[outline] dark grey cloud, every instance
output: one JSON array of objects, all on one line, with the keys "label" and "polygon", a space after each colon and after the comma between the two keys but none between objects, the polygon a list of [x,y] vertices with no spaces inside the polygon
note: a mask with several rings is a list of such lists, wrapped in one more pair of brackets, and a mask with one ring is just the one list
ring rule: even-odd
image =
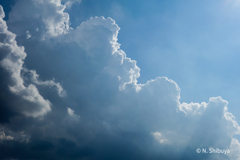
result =
[{"label": "dark grey cloud", "polygon": [[[120,29],[112,18],[94,17],[82,23],[75,29],[69,27],[69,15],[63,10],[67,7],[58,0],[48,1],[22,0],[17,1],[10,14],[7,24],[1,19],[0,31],[1,35],[0,51],[1,55],[1,73],[0,94],[1,98],[0,127],[0,159],[154,159],[236,159],[239,155],[240,143],[234,136],[239,134],[239,127],[232,114],[228,112],[228,103],[220,97],[211,97],[207,103],[180,103],[180,89],[176,82],[165,77],[158,77],[143,84],[138,84],[137,79],[140,75],[140,70],[135,61],[127,57],[125,52],[121,50],[117,38]],[[231,150],[231,154],[196,154],[196,148],[210,148],[208,147],[227,149]],[[3,19],[3,10],[1,14]]]}]

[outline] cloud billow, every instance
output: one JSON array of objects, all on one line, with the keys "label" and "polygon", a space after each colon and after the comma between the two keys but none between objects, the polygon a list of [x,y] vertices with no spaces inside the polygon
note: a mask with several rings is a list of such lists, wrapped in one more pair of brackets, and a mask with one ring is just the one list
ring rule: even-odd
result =
[{"label": "cloud billow", "polygon": [[[1,21],[1,40],[0,44],[3,56],[3,58],[0,63],[2,68],[4,68],[8,73],[11,78],[11,84],[9,84],[9,90],[13,93],[17,95],[22,98],[23,101],[18,101],[23,104],[19,106],[15,108],[15,109],[24,114],[27,116],[37,117],[45,114],[51,110],[51,103],[47,100],[46,100],[39,94],[38,90],[35,85],[31,84],[27,86],[24,85],[24,81],[21,75],[22,69],[26,55],[24,51],[24,47],[20,47],[18,46],[16,41],[15,40],[16,35],[11,32],[10,33],[7,29],[6,23],[2,18]],[[1,16],[3,19],[4,15],[3,8],[1,7]],[[29,103],[25,105],[24,103]],[[32,106],[33,107],[28,107],[28,106]]]},{"label": "cloud billow", "polygon": [[[0,114],[6,117],[1,121],[0,158],[5,159],[13,158],[18,159],[204,159],[236,159],[239,155],[239,141],[233,137],[239,133],[239,127],[232,114],[228,112],[228,103],[220,97],[211,97],[208,102],[196,103],[180,103],[180,89],[176,82],[165,77],[158,77],[143,84],[138,84],[137,79],[140,75],[140,69],[135,61],[127,57],[117,41],[118,33],[120,29],[112,18],[95,17],[83,22],[75,29],[70,27],[69,15],[65,11],[66,6],[58,0],[48,1],[23,0],[17,1],[10,14],[7,24],[2,20],[4,13],[1,8],[1,43],[0,47],[1,53],[1,84],[1,100],[2,104]],[[196,148],[209,148],[207,147],[230,149],[231,154],[196,154]],[[57,89],[58,96],[51,88]],[[11,98],[3,99],[4,94]],[[49,78],[54,80],[41,81]],[[17,45],[22,44],[24,48]]]}]

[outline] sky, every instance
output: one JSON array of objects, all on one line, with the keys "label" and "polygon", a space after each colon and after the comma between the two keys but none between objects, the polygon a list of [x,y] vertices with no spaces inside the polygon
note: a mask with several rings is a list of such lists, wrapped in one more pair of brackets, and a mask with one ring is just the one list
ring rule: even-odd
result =
[{"label": "sky", "polygon": [[0,159],[81,159],[93,160],[122,159],[177,159],[181,160],[194,159],[228,159],[233,160],[240,159],[240,128],[238,124],[240,120],[240,114],[239,62],[240,39],[239,34],[240,2],[236,0],[190,1],[182,0],[160,1],[154,0],[150,1],[138,0],[128,1],[122,0],[11,0],[2,0],[0,4],[0,78]]}]

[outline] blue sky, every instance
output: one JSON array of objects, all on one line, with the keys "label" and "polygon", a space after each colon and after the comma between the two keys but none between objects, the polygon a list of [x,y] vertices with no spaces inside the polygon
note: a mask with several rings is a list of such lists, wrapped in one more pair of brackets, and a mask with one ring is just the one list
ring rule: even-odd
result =
[{"label": "blue sky", "polygon": [[[91,0],[58,0],[48,1],[24,0],[8,1],[1,1],[0,16],[0,73],[1,77],[0,90],[0,159],[132,159],[240,159],[240,145],[239,140],[240,128],[238,123],[240,119],[239,98],[240,94],[239,81],[239,33],[240,3],[236,0],[190,1],[161,1]],[[232,151],[231,153],[201,154],[195,153],[197,149],[212,148]]]}]

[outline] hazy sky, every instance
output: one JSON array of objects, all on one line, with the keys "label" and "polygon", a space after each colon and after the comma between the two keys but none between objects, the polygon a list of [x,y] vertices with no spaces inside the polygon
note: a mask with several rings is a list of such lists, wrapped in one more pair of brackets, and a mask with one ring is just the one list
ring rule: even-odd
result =
[{"label": "hazy sky", "polygon": [[[0,159],[135,159],[240,159],[239,127],[240,111],[239,61],[240,42],[239,33],[240,4],[239,0],[183,1],[106,0],[13,0],[9,1],[3,0],[0,4],[0,73]],[[205,148],[208,153],[203,153]]]}]

